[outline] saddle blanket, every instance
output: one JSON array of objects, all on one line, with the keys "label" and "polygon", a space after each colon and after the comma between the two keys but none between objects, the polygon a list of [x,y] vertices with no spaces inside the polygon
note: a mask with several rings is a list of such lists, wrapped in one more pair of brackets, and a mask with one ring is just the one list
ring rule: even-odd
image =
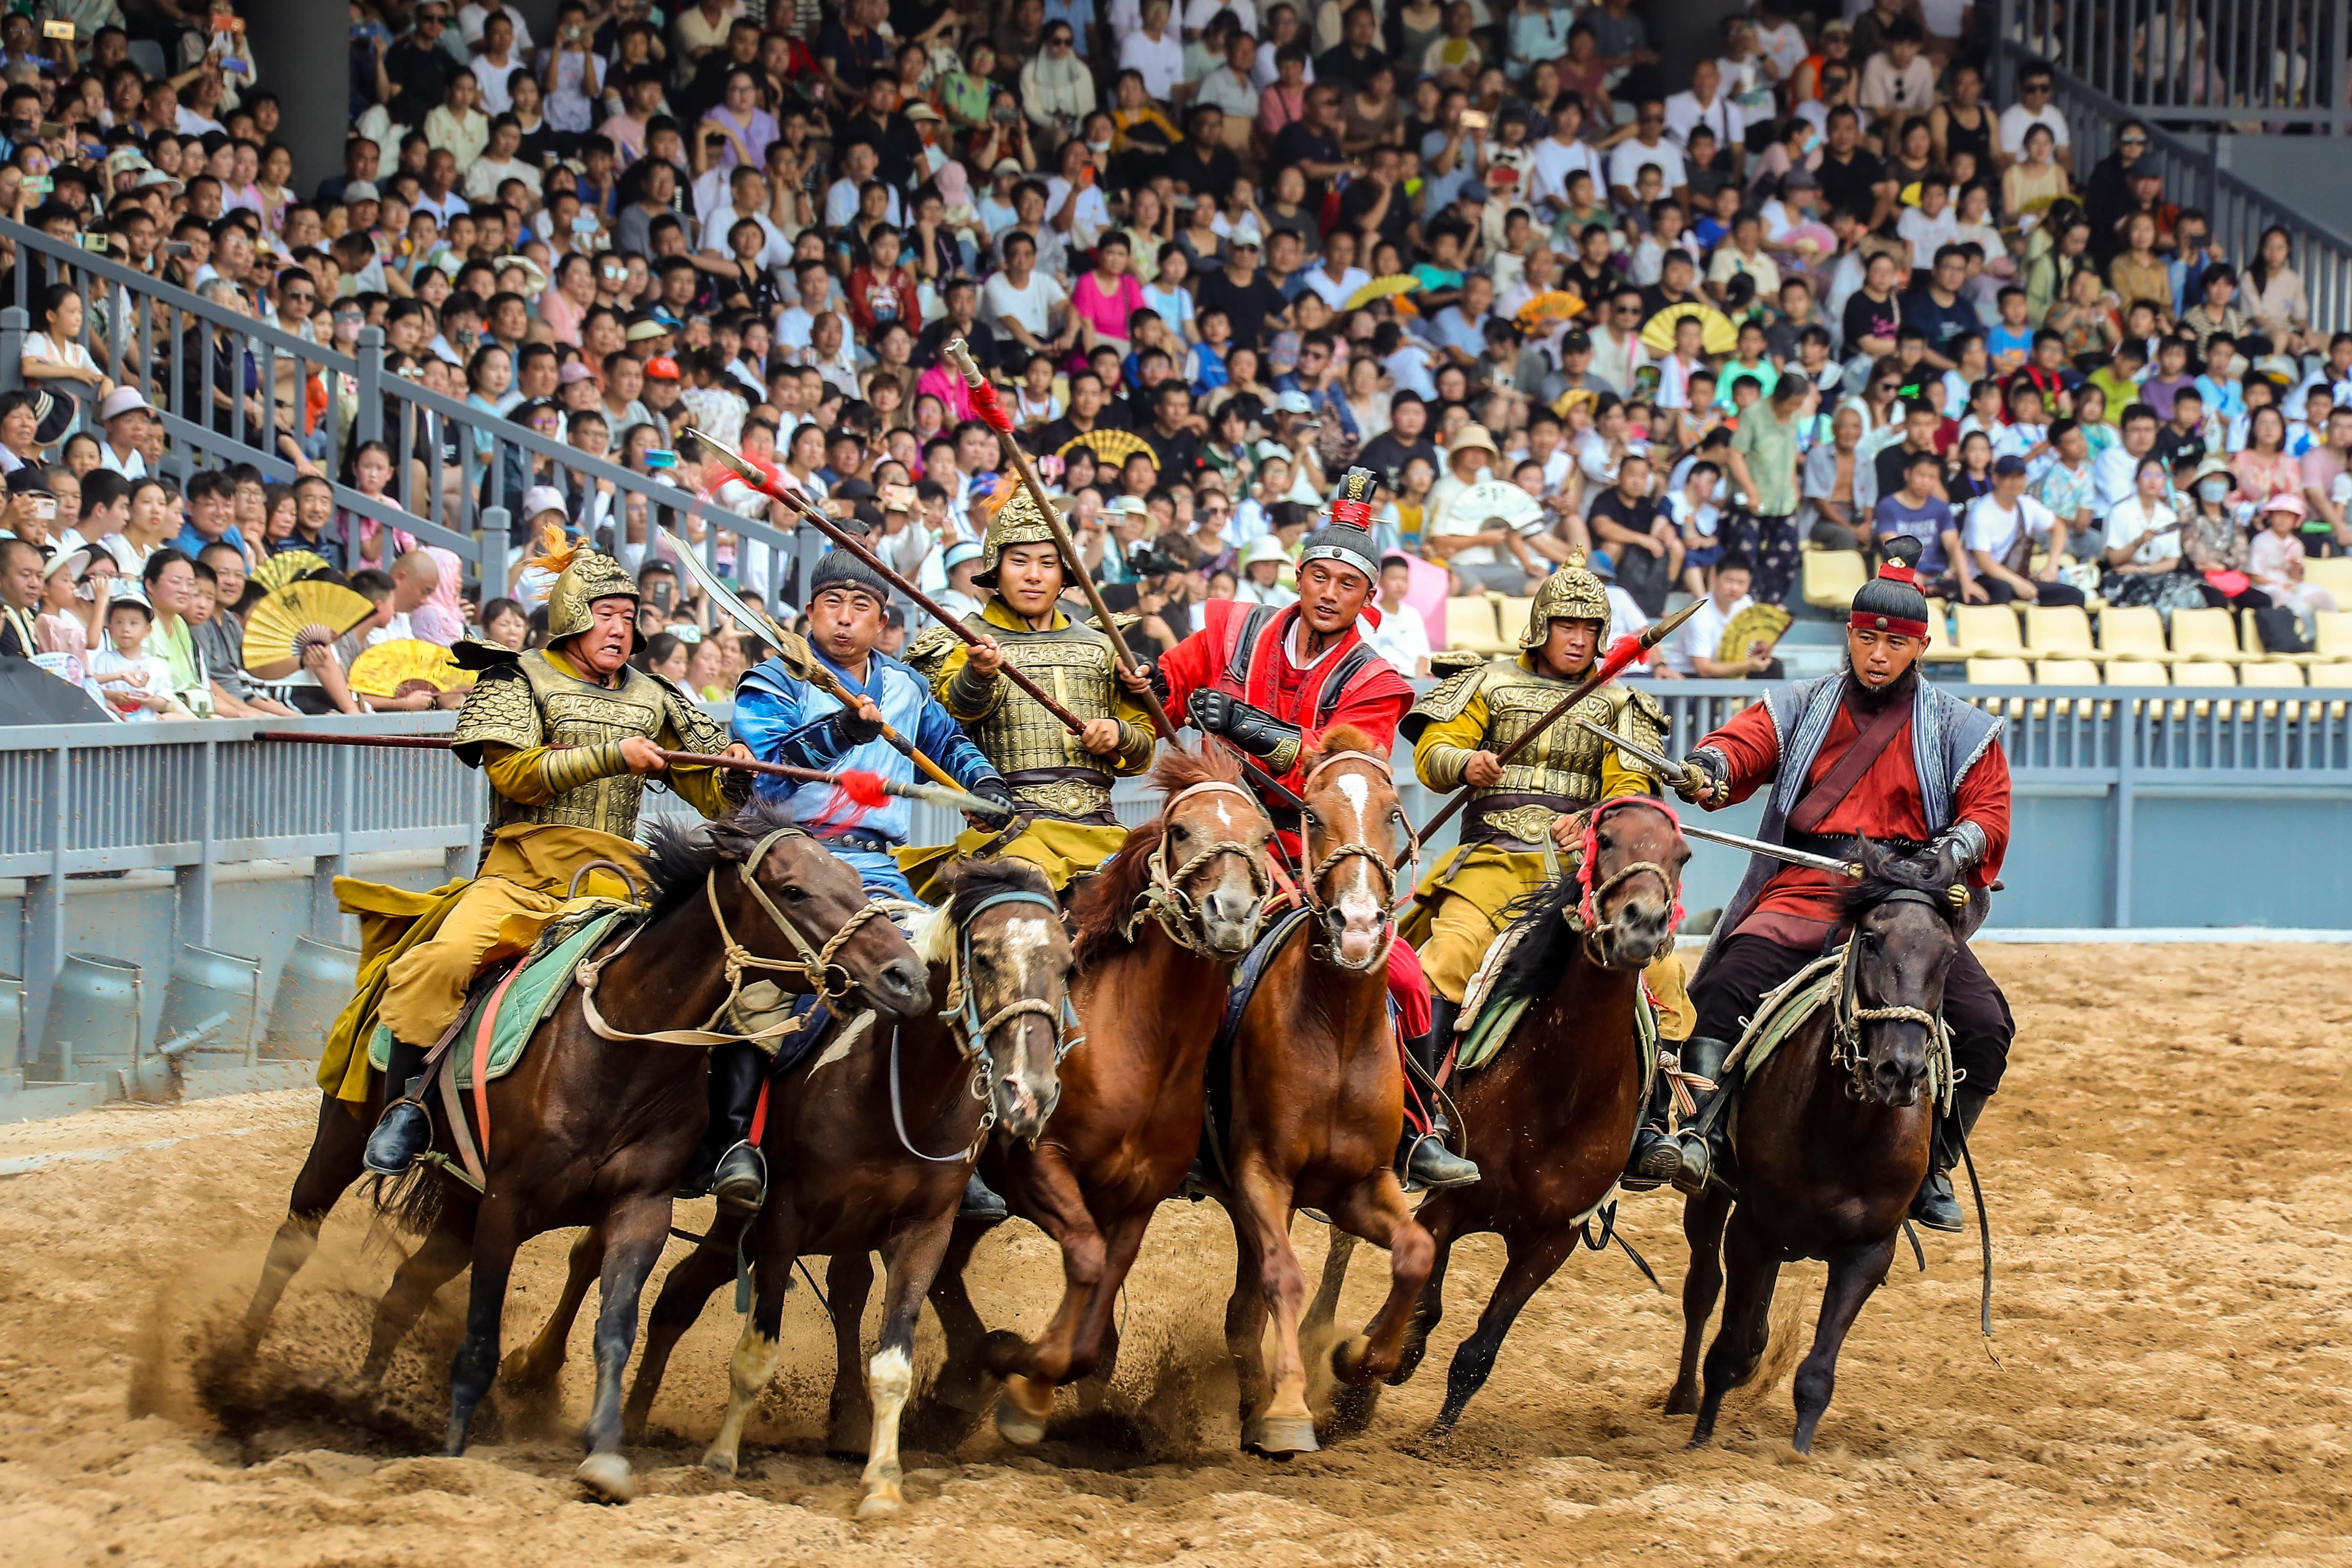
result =
[{"label": "saddle blanket", "polygon": [[[494,1022],[487,1075],[492,1081],[511,1072],[539,1026],[553,1012],[573,983],[576,966],[611,935],[619,923],[645,912],[631,906],[609,906],[552,925],[533,951],[520,961],[521,972],[507,986]],[[493,969],[477,986],[475,998],[469,1001],[450,1054],[459,1087],[472,1087],[475,1058],[474,1032],[478,1027],[478,1012],[499,988],[491,981],[504,971]],[[387,1066],[392,1038],[389,1030],[378,1022],[369,1040],[369,1061],[380,1071]]]},{"label": "saddle blanket", "polygon": [[[1759,999],[1758,1009],[1726,1061],[1725,1070],[1741,1069],[1739,1082],[1743,1087],[1775,1051],[1822,1009],[1836,1003],[1847,950],[1843,945],[1812,962]],[[1927,1095],[1939,1104],[1948,1097],[1948,1049],[1929,1051]],[[1948,1039],[1947,1027],[1938,1019],[1938,1035]]]},{"label": "saddle blanket", "polygon": [[[1456,1024],[1455,1072],[1469,1072],[1488,1064],[1501,1050],[1536,998],[1530,995],[1502,992],[1497,983],[1511,955],[1533,926],[1524,921],[1508,927],[1489,951],[1467,987]],[[1645,1093],[1655,1071],[1659,1053],[1659,1005],[1644,978],[1635,1014]]]}]

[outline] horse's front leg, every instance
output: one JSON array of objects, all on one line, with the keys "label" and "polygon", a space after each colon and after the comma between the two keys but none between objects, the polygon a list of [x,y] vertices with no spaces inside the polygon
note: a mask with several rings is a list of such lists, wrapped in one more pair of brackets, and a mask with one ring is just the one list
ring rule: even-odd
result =
[{"label": "horse's front leg", "polygon": [[635,1492],[629,1460],[622,1455],[624,1375],[635,1338],[641,1292],[667,1240],[673,1205],[671,1191],[666,1186],[658,1190],[627,1195],[608,1210],[603,1226],[604,1244],[599,1286],[600,1306],[594,1331],[595,1390],[585,1435],[590,1451],[575,1473],[576,1481],[604,1501],[625,1502]]},{"label": "horse's front leg", "polygon": [[707,1240],[670,1269],[647,1318],[645,1345],[624,1411],[624,1437],[631,1442],[643,1438],[652,1405],[665,1375],[667,1362],[677,1342],[698,1319],[709,1298],[732,1276],[735,1239],[740,1227],[750,1222],[736,1210],[720,1207]]},{"label": "horse's front leg", "polygon": [[[469,1239],[463,1228],[446,1212],[415,1251],[400,1264],[373,1318],[370,1343],[359,1375],[362,1386],[372,1390],[380,1383],[399,1343],[422,1315],[439,1289],[465,1270],[470,1260]],[[423,1179],[445,1179],[430,1176]]]},{"label": "horse's front leg", "polygon": [[1446,1396],[1430,1435],[1442,1437],[1452,1430],[1470,1400],[1488,1378],[1504,1339],[1528,1300],[1547,1282],[1579,1243],[1580,1227],[1562,1227],[1532,1238],[1507,1237],[1508,1258],[1494,1292],[1473,1332],[1457,1349],[1448,1371]]},{"label": "horse's front leg", "polygon": [[1387,1249],[1391,1255],[1391,1284],[1381,1307],[1364,1333],[1335,1347],[1331,1360],[1332,1370],[1344,1385],[1362,1385],[1388,1376],[1400,1364],[1402,1343],[1418,1299],[1433,1270],[1435,1247],[1428,1231],[1416,1221],[1392,1174],[1384,1167],[1359,1183],[1334,1211],[1333,1218],[1348,1229]]},{"label": "horse's front leg", "polygon": [[830,1260],[826,1280],[827,1306],[834,1330],[836,1362],[835,1381],[828,1403],[826,1452],[844,1458],[866,1456],[866,1429],[872,1418],[861,1362],[863,1317],[874,1278],[870,1253],[859,1249],[836,1253]]},{"label": "horse's front leg", "polygon": [[1725,1230],[1724,1251],[1727,1286],[1721,1325],[1703,1361],[1703,1396],[1690,1446],[1701,1447],[1711,1438],[1724,1396],[1751,1375],[1769,1340],[1769,1315],[1780,1263],[1778,1255],[1745,1209],[1736,1209]]},{"label": "horse's front leg", "polygon": [[904,1507],[898,1451],[900,1420],[912,1386],[911,1355],[917,1315],[948,1248],[956,1216],[952,1209],[899,1231],[883,1250],[887,1274],[883,1323],[877,1349],[867,1368],[873,1420],[867,1463],[860,1480],[863,1493],[856,1516],[864,1521],[886,1516]]},{"label": "horse's front leg", "polygon": [[730,1361],[730,1396],[721,1427],[705,1453],[704,1465],[718,1475],[731,1476],[737,1472],[741,1431],[756,1399],[768,1385],[782,1357],[781,1317],[798,1250],[800,1230],[789,1192],[772,1189],[754,1221],[757,1251],[752,1265],[753,1302]]},{"label": "horse's front leg", "polygon": [[996,1411],[997,1428],[1008,1440],[1024,1445],[1042,1441],[1051,1412],[1054,1388],[1069,1379],[1078,1328],[1088,1303],[1103,1278],[1108,1249],[1073,1172],[1048,1145],[1029,1160],[1022,1177],[1023,1212],[1060,1246],[1065,1271],[1065,1291],[1051,1320],[1035,1338],[1025,1343],[1008,1331],[990,1334],[982,1348],[985,1370],[1003,1380]]},{"label": "horse's front leg", "polygon": [[473,1228],[472,1274],[465,1333],[451,1365],[451,1412],[444,1452],[451,1457],[463,1453],[474,1411],[493,1383],[499,1366],[500,1325],[515,1254],[520,1242],[521,1223],[511,1202],[493,1195],[481,1200]]},{"label": "horse's front leg", "polygon": [[1315,1295],[1310,1301],[1302,1322],[1302,1333],[1310,1338],[1334,1324],[1338,1304],[1342,1292],[1352,1255],[1360,1238],[1336,1224],[1329,1230],[1324,1265]]},{"label": "horse's front leg", "polygon": [[538,1333],[524,1350],[507,1359],[500,1375],[508,1389],[520,1394],[551,1388],[566,1361],[568,1338],[591,1285],[597,1281],[605,1257],[605,1232],[603,1225],[585,1228],[568,1253],[566,1279],[562,1296]]},{"label": "horse's front leg", "polygon": [[[324,1094],[313,1141],[289,1195],[288,1215],[272,1239],[259,1281],[244,1317],[237,1349],[247,1356],[257,1348],[291,1279],[314,1253],[323,1221],[340,1197],[362,1174],[362,1158],[370,1122],[363,1122],[352,1105]],[[368,1107],[374,1107],[381,1096],[372,1096]]]},{"label": "horse's front leg", "polygon": [[1819,1321],[1811,1349],[1800,1366],[1794,1379],[1794,1397],[1798,1418],[1791,1444],[1796,1451],[1809,1454],[1818,1423],[1832,1399],[1837,1361],[1843,1340],[1866,1301],[1885,1276],[1896,1245],[1895,1232],[1879,1240],[1832,1252]]},{"label": "horse's front leg", "polygon": [[[1306,1396],[1306,1372],[1298,1338],[1305,1301],[1304,1278],[1288,1236],[1293,1194],[1291,1183],[1254,1160],[1244,1160],[1236,1175],[1234,1220],[1237,1233],[1249,1232],[1244,1253],[1256,1260],[1258,1296],[1274,1322],[1274,1354],[1267,1373],[1270,1387],[1265,1405],[1244,1435],[1244,1444],[1274,1455],[1313,1451],[1318,1448]],[[1228,1342],[1234,1342],[1234,1318],[1228,1311]]]},{"label": "horse's front leg", "polygon": [[1712,1186],[1703,1194],[1686,1199],[1683,1221],[1689,1254],[1689,1265],[1683,1291],[1685,1324],[1677,1377],[1667,1397],[1664,1411],[1669,1415],[1694,1415],[1699,1406],[1698,1372],[1705,1329],[1723,1286],[1722,1245],[1726,1222],[1734,1203],[1729,1192]]}]

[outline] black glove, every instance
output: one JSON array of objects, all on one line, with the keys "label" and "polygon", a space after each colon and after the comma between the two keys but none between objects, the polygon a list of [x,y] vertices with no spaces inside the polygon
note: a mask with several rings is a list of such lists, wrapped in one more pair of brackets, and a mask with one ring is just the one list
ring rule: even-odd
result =
[{"label": "black glove", "polygon": [[1157,661],[1135,652],[1132,655],[1136,666],[1144,676],[1148,686],[1153,695],[1164,705],[1171,693],[1171,687]]},{"label": "black glove", "polygon": [[843,708],[833,715],[830,721],[835,737],[842,748],[847,750],[872,741],[880,736],[884,727],[884,721],[861,719],[854,709]]},{"label": "black glove", "polygon": [[1188,705],[1192,720],[1205,733],[1221,736],[1245,754],[1265,760],[1277,773],[1286,772],[1299,754],[1303,733],[1296,727],[1285,724],[1266,712],[1220,691],[1202,689],[1194,692]]},{"label": "black glove", "polygon": [[[1008,785],[1001,777],[992,775],[970,785],[966,792],[988,800],[1003,809],[1003,816],[992,821],[987,821],[986,825],[992,827],[1009,820],[1015,812],[1013,798]],[[975,821],[984,821],[974,813],[967,813]]]},{"label": "black glove", "polygon": [[1931,842],[1911,859],[1932,872],[1935,882],[1948,885],[1963,885],[1966,874],[1982,860],[1989,847],[1981,830],[1974,823],[1962,821]]}]

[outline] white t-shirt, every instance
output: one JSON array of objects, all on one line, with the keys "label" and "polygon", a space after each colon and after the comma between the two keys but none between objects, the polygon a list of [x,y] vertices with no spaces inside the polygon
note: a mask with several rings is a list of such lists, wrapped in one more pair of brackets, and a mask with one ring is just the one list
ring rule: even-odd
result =
[{"label": "white t-shirt", "polygon": [[1972,552],[1981,552],[2005,566],[2021,531],[2036,542],[2046,541],[2055,517],[2047,507],[2028,494],[2021,494],[2015,509],[2002,509],[1994,495],[1985,494],[1971,500],[1967,509],[1963,532],[1965,547]]},{"label": "white t-shirt", "polygon": [[1644,164],[1657,163],[1663,174],[1664,191],[1669,193],[1688,183],[1680,146],[1673,140],[1664,140],[1654,147],[1643,146],[1638,140],[1629,139],[1612,151],[1608,169],[1609,184],[1635,191],[1640,170]]},{"label": "white t-shirt", "polygon": [[1527,193],[1528,201],[1558,206],[1565,204],[1568,179],[1580,169],[1589,172],[1596,186],[1595,196],[1605,196],[1606,193],[1597,188],[1607,183],[1602,155],[1581,140],[1563,146],[1555,137],[1546,137],[1533,148],[1533,175]]},{"label": "white t-shirt", "polygon": [[983,288],[981,316],[992,322],[1010,316],[1034,336],[1042,340],[1052,337],[1051,319],[1053,311],[1066,304],[1068,298],[1058,283],[1042,270],[1033,270],[1028,285],[1020,288],[1013,285],[1008,273],[1001,272],[991,277]]},{"label": "white t-shirt", "polygon": [[1380,626],[1368,630],[1365,640],[1399,673],[1410,678],[1421,674],[1421,661],[1428,657],[1433,649],[1423,616],[1408,606],[1391,612],[1382,607]]},{"label": "white t-shirt", "polygon": [[[1712,104],[1701,106],[1693,91],[1675,92],[1664,101],[1667,136],[1678,146],[1686,147],[1690,132],[1702,124],[1713,131],[1718,150],[1744,146],[1745,122],[1740,111],[1720,89]],[[1669,179],[1669,188],[1681,182]]]},{"label": "white t-shirt", "polygon": [[2137,539],[2152,520],[2158,530],[2137,548],[2130,559],[2133,564],[2145,564],[2181,556],[2181,542],[2176,518],[2170,508],[2158,502],[2151,518],[2136,494],[2111,509],[2105,520],[2105,548],[2110,550],[2121,549]]},{"label": "white t-shirt", "polygon": [[1998,139],[2000,151],[2012,157],[2021,155],[2024,136],[2033,124],[2039,123],[2050,128],[2057,149],[2069,145],[2068,128],[2063,114],[2053,103],[2037,111],[2029,110],[2022,103],[2012,105],[2002,110],[1998,119]]},{"label": "white t-shirt", "polygon": [[1731,619],[1753,602],[1752,596],[1743,596],[1727,611],[1718,607],[1711,593],[1702,598],[1690,619],[1667,640],[1659,653],[1668,664],[1687,676],[1697,674],[1694,656],[1715,660],[1724,633]]},{"label": "white t-shirt", "polygon": [[1118,63],[1121,69],[1136,69],[1141,76],[1147,92],[1154,99],[1166,103],[1171,97],[1173,88],[1184,79],[1183,45],[1178,28],[1165,26],[1157,42],[1140,28],[1121,39]]},{"label": "white t-shirt", "polygon": [[1347,299],[1370,281],[1370,275],[1361,267],[1349,267],[1336,282],[1331,279],[1325,266],[1316,266],[1303,273],[1305,286],[1314,291],[1336,310],[1343,307]]}]

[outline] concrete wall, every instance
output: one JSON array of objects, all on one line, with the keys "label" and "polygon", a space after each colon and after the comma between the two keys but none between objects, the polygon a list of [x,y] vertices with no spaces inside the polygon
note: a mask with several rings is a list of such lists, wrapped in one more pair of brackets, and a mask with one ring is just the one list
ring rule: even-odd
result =
[{"label": "concrete wall", "polygon": [[2217,138],[2217,158],[2221,166],[2341,235],[2352,235],[2352,182],[2345,178],[2347,160],[2352,157],[2352,147],[2343,138],[2310,136],[2223,136]]}]

